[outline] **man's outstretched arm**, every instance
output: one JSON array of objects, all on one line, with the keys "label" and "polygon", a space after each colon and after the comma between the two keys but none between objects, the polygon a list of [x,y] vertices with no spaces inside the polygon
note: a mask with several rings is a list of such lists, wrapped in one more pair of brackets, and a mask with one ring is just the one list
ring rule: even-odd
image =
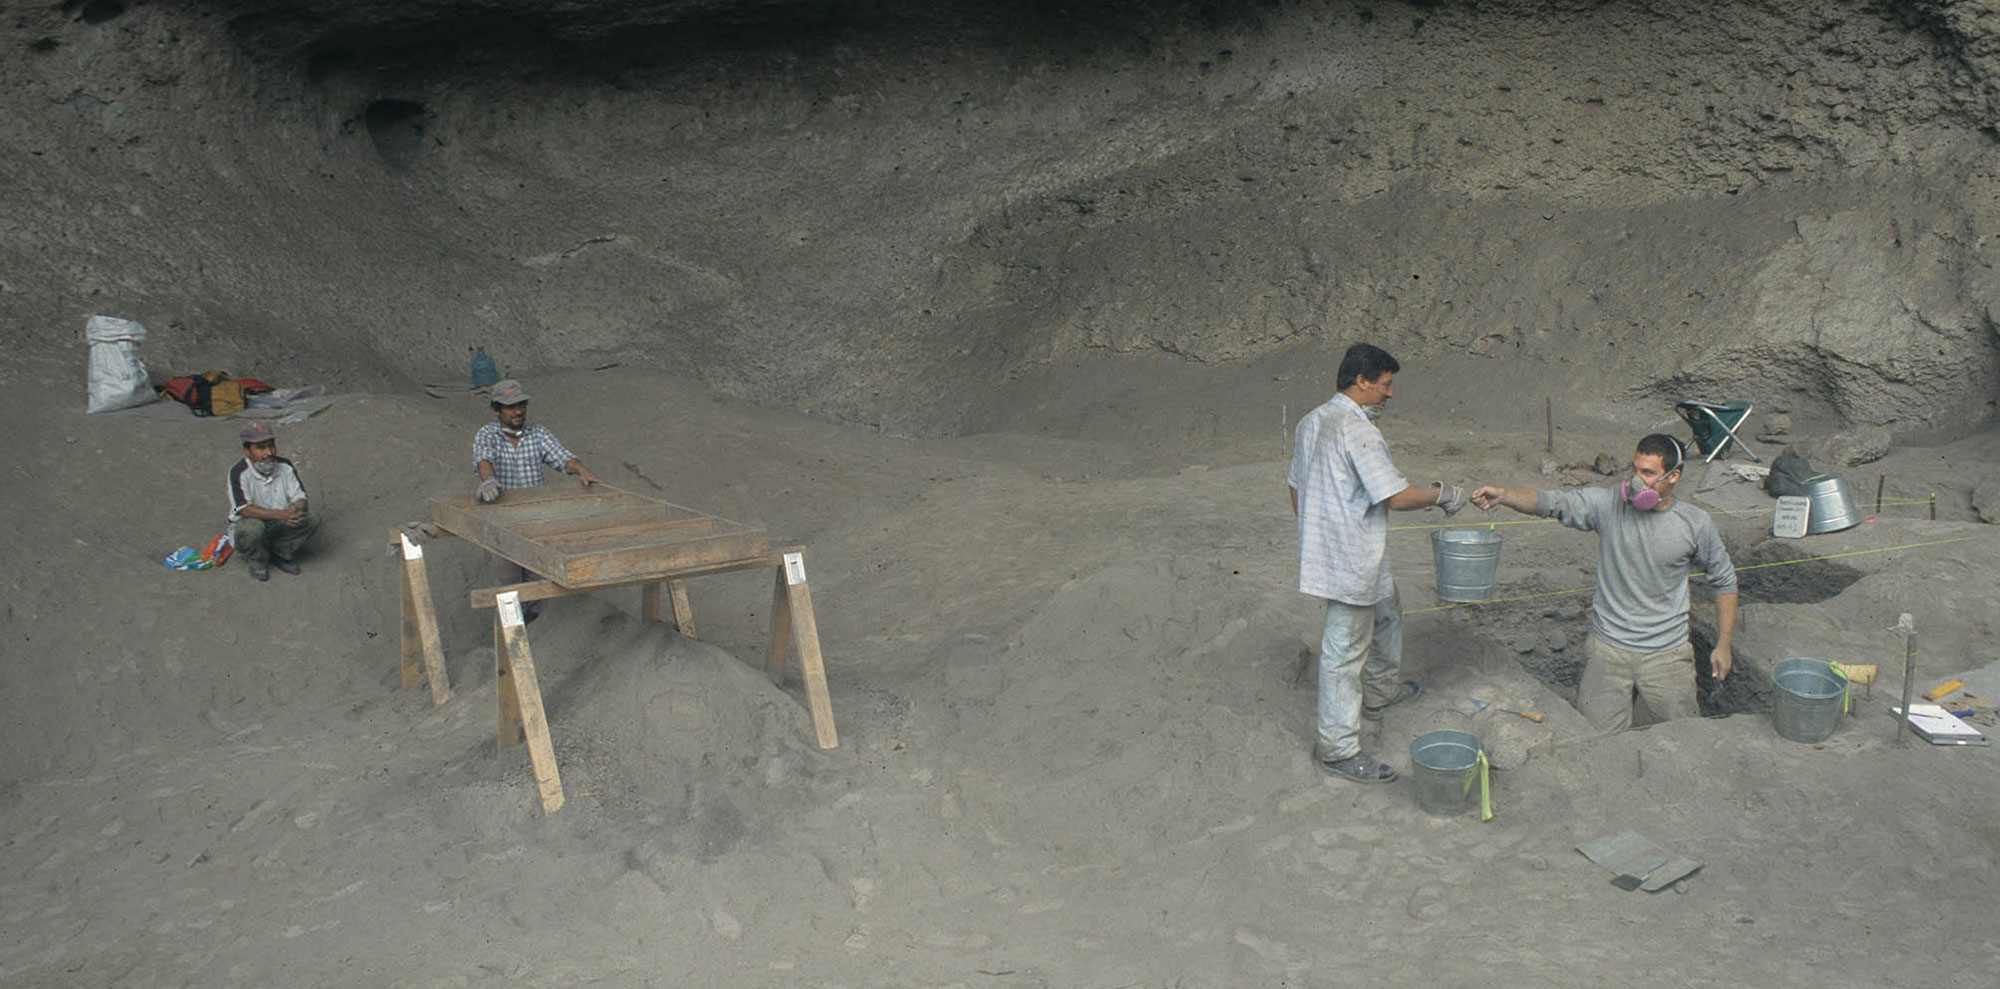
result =
[{"label": "man's outstretched arm", "polygon": [[1539,492],[1533,489],[1509,489],[1493,485],[1486,485],[1478,488],[1472,493],[1470,500],[1476,506],[1482,509],[1490,509],[1498,505],[1502,505],[1522,514],[1537,514],[1539,502]]}]

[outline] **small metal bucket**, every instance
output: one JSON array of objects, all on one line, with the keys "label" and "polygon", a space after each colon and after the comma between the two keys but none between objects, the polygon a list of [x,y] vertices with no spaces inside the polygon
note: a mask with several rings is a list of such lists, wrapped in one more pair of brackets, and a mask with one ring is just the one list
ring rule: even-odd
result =
[{"label": "small metal bucket", "polygon": [[1793,741],[1810,744],[1823,741],[1832,735],[1843,706],[1847,683],[1825,661],[1809,658],[1788,658],[1774,665],[1772,674],[1774,727],[1780,736]]},{"label": "small metal bucket", "polygon": [[1458,814],[1480,803],[1482,744],[1476,736],[1462,731],[1443,729],[1423,733],[1411,741],[1410,751],[1417,802],[1422,809],[1434,815],[1446,816]]},{"label": "small metal bucket", "polygon": [[1482,602],[1492,599],[1503,538],[1495,531],[1480,529],[1446,529],[1433,532],[1437,593],[1438,600],[1446,602]]},{"label": "small metal bucket", "polygon": [[1807,534],[1820,534],[1840,531],[1860,524],[1861,517],[1853,497],[1843,477],[1829,473],[1822,473],[1809,478],[1802,483],[1803,492],[1810,502]]}]

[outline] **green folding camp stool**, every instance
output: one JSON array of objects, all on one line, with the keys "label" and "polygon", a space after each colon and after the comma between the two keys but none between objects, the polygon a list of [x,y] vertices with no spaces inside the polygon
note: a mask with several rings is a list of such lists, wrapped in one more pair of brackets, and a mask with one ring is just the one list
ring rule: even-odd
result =
[{"label": "green folding camp stool", "polygon": [[1753,403],[1737,401],[1714,403],[1683,399],[1676,402],[1675,410],[1691,428],[1697,449],[1705,455],[1704,462],[1711,462],[1719,456],[1725,457],[1734,449],[1740,449],[1755,462],[1762,463],[1761,459],[1736,432],[1754,409]]}]

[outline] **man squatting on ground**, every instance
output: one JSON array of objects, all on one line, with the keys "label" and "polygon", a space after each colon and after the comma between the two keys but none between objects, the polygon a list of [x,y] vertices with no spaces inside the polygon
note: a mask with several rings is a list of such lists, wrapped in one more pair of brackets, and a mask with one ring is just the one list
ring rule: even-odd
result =
[{"label": "man squatting on ground", "polygon": [[[504,491],[540,486],[545,483],[544,465],[576,476],[585,487],[598,483],[598,478],[561,444],[551,431],[541,424],[528,425],[527,412],[531,398],[516,379],[497,381],[490,390],[490,405],[496,420],[482,425],[473,438],[474,467],[481,479],[475,494],[480,503],[498,502]],[[524,568],[500,559],[502,578],[510,583],[538,579]],[[539,602],[528,602],[523,609],[524,620],[533,621],[539,614]]]},{"label": "man squatting on ground", "polygon": [[245,454],[229,471],[231,541],[236,551],[245,558],[250,576],[257,581],[268,581],[268,567],[272,565],[289,574],[301,573],[295,557],[320,526],[319,518],[309,513],[306,492],[292,462],[277,454],[275,435],[268,424],[254,421],[238,431]]},{"label": "man squatting on ground", "polygon": [[1732,635],[1738,604],[1736,572],[1710,515],[1674,497],[1686,452],[1678,440],[1664,434],[1649,434],[1640,440],[1633,458],[1633,475],[1617,486],[1567,491],[1540,491],[1481,486],[1471,495],[1474,503],[1487,510],[1499,503],[1521,513],[1556,518],[1568,527],[1600,534],[1599,563],[1593,604],[1593,627],[1577,699],[1578,710],[1601,729],[1621,731],[1632,726],[1634,693],[1656,720],[1698,716],[1693,647],[1689,639],[1689,575],[1696,564],[1706,570],[1707,582],[1715,597],[1717,636],[1710,660],[1714,678],[1724,680],[1733,666]]},{"label": "man squatting on ground", "polygon": [[1402,612],[1386,556],[1387,512],[1437,506],[1454,516],[1468,503],[1462,488],[1440,484],[1414,489],[1392,465],[1383,436],[1374,424],[1391,396],[1398,362],[1384,350],[1368,344],[1356,344],[1345,353],[1336,377],[1337,395],[1299,421],[1288,480],[1300,543],[1300,592],[1327,600],[1319,660],[1315,757],[1329,772],[1359,782],[1388,782],[1395,778],[1394,770],[1360,751],[1359,718],[1380,719],[1387,707],[1419,695],[1419,684],[1401,680]]}]

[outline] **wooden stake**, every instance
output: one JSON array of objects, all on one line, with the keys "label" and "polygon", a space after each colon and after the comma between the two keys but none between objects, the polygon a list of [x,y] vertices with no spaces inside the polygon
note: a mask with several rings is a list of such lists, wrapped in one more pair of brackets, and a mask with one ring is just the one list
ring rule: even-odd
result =
[{"label": "wooden stake", "polygon": [[697,635],[692,614],[692,610],[684,580],[673,580],[668,582],[671,604],[677,630],[683,635],[693,639]]},{"label": "wooden stake", "polygon": [[1882,473],[1878,475],[1878,483],[1875,500],[1875,514],[1879,516],[1882,509],[1884,486],[1886,479],[1886,473]]},{"label": "wooden stake", "polygon": [[775,684],[783,682],[787,654],[789,650],[792,618],[790,601],[784,568],[781,562],[777,569],[775,586],[770,619],[771,629],[767,653],[767,673]]},{"label": "wooden stake", "polygon": [[529,758],[545,814],[551,814],[563,806],[565,798],[549,733],[544,706],[517,596],[503,595],[497,604],[498,623],[504,652],[512,672],[510,689],[502,692],[514,694],[519,713],[519,722],[527,744]]},{"label": "wooden stake", "polygon": [[1545,396],[1545,421],[1547,429],[1547,436],[1546,453],[1553,455],[1553,428],[1552,405],[1552,396]]},{"label": "wooden stake", "polygon": [[[402,558],[401,566],[406,613],[415,628],[415,636],[419,644],[425,677],[429,681],[434,705],[442,705],[450,699],[451,693],[444,665],[443,654],[422,548],[409,540],[407,536],[399,534]],[[404,686],[411,686],[408,647],[409,637],[405,635]]]},{"label": "wooden stake", "polygon": [[[417,626],[415,597],[404,564],[399,560],[397,565],[401,605],[401,689],[407,690],[417,685],[422,676],[422,651],[421,638]],[[401,537],[400,531],[391,530],[390,547],[398,550]]]},{"label": "wooden stake", "polygon": [[1916,640],[1916,633],[1912,625],[1906,635],[1906,660],[1902,694],[1901,715],[1899,719],[1895,744],[1899,746],[1907,745],[1909,736],[1912,732],[1910,725],[1912,693],[1914,678],[1914,659]]},{"label": "wooden stake", "polygon": [[495,663],[497,726],[497,750],[521,743],[521,714],[512,666],[509,660],[500,613],[496,608],[493,626],[493,643]]},{"label": "wooden stake", "polygon": [[809,587],[806,582],[801,552],[788,552],[783,555],[780,570],[780,581],[788,594],[792,636],[799,651],[801,673],[807,690],[809,707],[819,748],[830,749],[837,747],[838,743]]},{"label": "wooden stake", "polygon": [[1936,520],[1936,502],[1937,496],[1935,491],[1930,493],[1929,506],[1929,518],[1932,522]]}]

